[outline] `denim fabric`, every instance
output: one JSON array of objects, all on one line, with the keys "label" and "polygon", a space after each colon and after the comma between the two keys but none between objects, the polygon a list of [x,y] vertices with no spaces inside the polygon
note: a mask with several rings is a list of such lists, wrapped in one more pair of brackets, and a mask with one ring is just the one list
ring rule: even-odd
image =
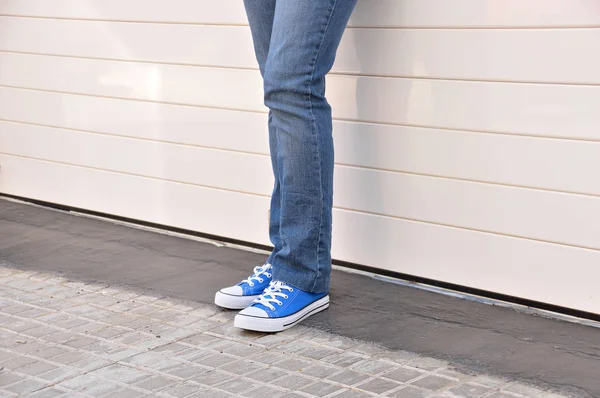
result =
[{"label": "denim fabric", "polygon": [[269,110],[269,140],[275,183],[271,201],[270,236],[274,249],[268,260],[273,266],[273,280],[281,281],[307,292],[318,293],[328,292],[331,267],[331,247],[334,157],[331,108],[325,97],[325,77],[332,67],[341,37],[357,0],[244,0],[252,33],[256,55],[264,83],[264,101]]}]

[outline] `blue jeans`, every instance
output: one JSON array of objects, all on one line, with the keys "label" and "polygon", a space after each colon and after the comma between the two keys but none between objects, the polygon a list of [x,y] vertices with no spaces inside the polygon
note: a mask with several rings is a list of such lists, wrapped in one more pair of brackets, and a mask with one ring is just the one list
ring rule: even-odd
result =
[{"label": "blue jeans", "polygon": [[264,101],[270,111],[268,120],[270,149],[275,182],[271,201],[269,233],[274,249],[268,260],[273,266],[273,278],[312,293],[328,292],[331,272],[331,247],[334,155],[331,108],[325,97],[325,77],[333,65],[338,45],[357,0],[244,0],[252,34],[256,55],[264,83]]}]

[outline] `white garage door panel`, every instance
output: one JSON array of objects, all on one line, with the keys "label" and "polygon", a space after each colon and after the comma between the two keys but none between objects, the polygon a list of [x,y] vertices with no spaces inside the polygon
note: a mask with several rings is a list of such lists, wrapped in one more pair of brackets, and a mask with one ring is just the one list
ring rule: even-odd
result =
[{"label": "white garage door panel", "polygon": [[[348,29],[341,44],[334,70],[338,72],[369,75],[507,81],[583,83],[600,83],[600,57],[590,54],[600,54],[600,29],[548,30],[488,30]],[[222,66],[257,69],[248,27],[160,24],[134,24],[128,23],[0,17],[0,26],[13,34],[0,36],[0,50],[69,56],[212,66]]]},{"label": "white garage door panel", "polygon": [[[371,168],[447,177],[596,195],[600,195],[600,179],[590,179],[587,174],[592,170],[600,170],[600,143],[491,134],[337,121],[334,128],[337,164],[362,166]],[[0,87],[0,119],[34,123],[160,141],[264,154],[268,153],[266,118],[263,114],[112,99]]]},{"label": "white garage door panel", "polygon": [[[600,275],[598,265],[600,261],[600,251],[582,249],[489,234],[391,218],[341,211],[334,213],[334,246],[340,252],[334,251],[336,258],[347,258],[362,264],[409,274],[432,278],[491,291],[500,291],[506,294],[597,313],[600,309],[600,299],[598,295],[597,280]],[[573,275],[586,275],[586,278],[578,278]]]},{"label": "white garage door panel", "polygon": [[229,190],[265,196],[269,196],[273,188],[271,165],[270,158],[265,155],[260,155],[165,143],[147,140],[142,140],[23,124],[0,121],[0,152],[10,154],[130,174]]},{"label": "white garage door panel", "polygon": [[[461,181],[370,170],[342,166],[337,168],[335,206],[348,209],[422,221],[600,249],[600,198]],[[29,125],[3,122],[0,126],[0,148],[4,153],[154,178],[248,193],[268,197],[272,188],[269,158],[265,156],[204,149],[192,147],[69,131]],[[231,172],[230,166],[235,164],[236,172]]]},{"label": "white garage door panel", "polygon": [[[334,257],[341,259],[431,278],[441,278],[452,283],[511,294],[529,299],[596,312],[600,311],[600,300],[596,294],[600,252],[445,227],[422,223],[337,210],[334,215]],[[0,155],[3,171],[1,179],[5,192],[144,220],[184,228],[222,234],[233,238],[265,243],[266,215],[269,199],[167,182],[8,156]],[[578,274],[590,276],[582,279],[571,277]]]},{"label": "white garage door panel", "polygon": [[208,68],[128,62],[96,60],[9,53],[0,53],[0,85],[93,95],[201,106],[267,112],[262,103],[262,82],[258,72],[249,70],[232,70],[220,68]]},{"label": "white garage door panel", "polygon": [[[334,107],[334,115],[338,118],[374,122],[447,128],[575,138],[600,139],[600,113],[596,110],[600,99],[600,86],[582,86],[470,82],[420,79],[384,78],[353,76],[331,76],[328,82],[329,97]],[[67,58],[9,53],[0,53],[0,85],[134,99],[263,112],[261,76],[255,71]]]},{"label": "white garage door panel", "polygon": [[335,117],[343,119],[385,123],[479,131],[501,132],[528,135],[591,139],[599,140],[600,131],[597,127],[600,123],[600,114],[597,110],[597,105],[600,100],[600,86],[543,85],[539,84],[471,82],[418,79],[383,78],[343,76],[333,76],[328,81],[328,98],[334,106],[333,111]]},{"label": "white garage door panel", "polygon": [[168,5],[162,2],[143,0],[54,0],[50,1],[42,0],[0,0],[0,14],[7,15],[34,16],[39,17],[134,21],[153,21],[185,23],[226,24],[248,24],[242,0],[170,0]]},{"label": "white garage door panel", "polygon": [[336,151],[336,159],[339,164],[362,166],[381,170],[396,171],[512,185],[585,194],[600,195],[600,179],[589,178],[590,170],[600,170],[600,142],[592,142],[458,131],[337,121],[334,128]]},{"label": "white garage door panel", "polygon": [[248,241],[257,241],[264,244],[268,242],[267,229],[268,199],[261,197],[172,182],[36,160],[21,158],[0,154],[0,162],[2,166],[0,181],[3,193],[68,205],[125,217],[148,221]]},{"label": "white garage door panel", "polygon": [[335,184],[336,206],[347,209],[375,213],[409,219],[503,234],[600,249],[600,197],[573,195],[479,183],[354,168],[338,167]]},{"label": "white garage door panel", "polygon": [[123,60],[165,62],[175,64],[185,64],[238,67],[258,69],[253,49],[249,27],[166,24],[135,24],[123,22],[107,22],[72,20],[0,17],[0,26],[13,34],[0,36],[0,50],[83,57],[90,57]]},{"label": "white garage door panel", "polygon": [[600,25],[600,4],[594,0],[529,0],[525,2],[520,0],[364,0],[359,0],[352,22],[356,26],[405,27],[453,27],[457,28],[480,27],[510,27],[523,26],[530,27],[553,26],[583,26]]},{"label": "white garage door panel", "polygon": [[[506,27],[523,26],[583,26],[600,25],[600,6],[596,0],[530,0],[525,3],[521,0],[370,0],[359,0],[357,8],[349,24],[357,26],[455,27],[494,26]],[[247,24],[241,0],[171,0],[168,6],[146,0],[56,0],[50,2],[46,0],[0,0],[0,14],[9,15],[135,21],[157,21],[187,23]]]},{"label": "white garage door panel", "polygon": [[111,134],[153,140],[258,153],[268,154],[267,118],[266,114],[249,112],[236,112],[225,110],[135,101],[51,92],[0,87],[0,119],[2,119]]},{"label": "white garage door panel", "polygon": [[334,69],[338,72],[347,72],[368,75],[480,80],[538,82],[549,83],[553,82],[591,84],[600,82],[600,56],[591,56],[600,52],[600,29],[548,30],[529,29],[525,30],[487,30],[483,29],[441,30],[403,29],[349,29],[342,41]]}]

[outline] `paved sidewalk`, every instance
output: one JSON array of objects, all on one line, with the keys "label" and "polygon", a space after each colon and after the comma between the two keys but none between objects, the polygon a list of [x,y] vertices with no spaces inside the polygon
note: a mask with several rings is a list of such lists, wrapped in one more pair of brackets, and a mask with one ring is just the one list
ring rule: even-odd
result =
[{"label": "paved sidewalk", "polygon": [[225,312],[206,304],[140,294],[114,286],[72,281],[47,273],[40,273],[0,267],[0,396],[55,397],[87,396],[134,397],[148,396],[165,397],[220,397],[233,396],[256,397],[360,397],[377,396],[400,397],[527,397],[548,398],[561,396],[519,383],[486,375],[464,374],[441,361],[406,352],[389,350],[301,326],[282,333],[269,335],[239,331],[232,326],[233,312]]}]

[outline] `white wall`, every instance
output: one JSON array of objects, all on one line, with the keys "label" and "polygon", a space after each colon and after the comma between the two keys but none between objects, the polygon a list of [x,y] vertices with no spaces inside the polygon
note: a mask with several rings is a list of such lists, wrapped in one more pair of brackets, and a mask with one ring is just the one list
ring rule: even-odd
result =
[{"label": "white wall", "polygon": [[[334,234],[334,257],[338,259],[599,313],[600,233],[600,2],[593,0],[361,0],[341,45],[337,63],[327,84],[330,101],[334,107],[337,156]],[[0,0],[0,192],[48,201],[244,240],[267,244],[267,215],[272,182],[260,82],[241,0],[71,0]]]}]

